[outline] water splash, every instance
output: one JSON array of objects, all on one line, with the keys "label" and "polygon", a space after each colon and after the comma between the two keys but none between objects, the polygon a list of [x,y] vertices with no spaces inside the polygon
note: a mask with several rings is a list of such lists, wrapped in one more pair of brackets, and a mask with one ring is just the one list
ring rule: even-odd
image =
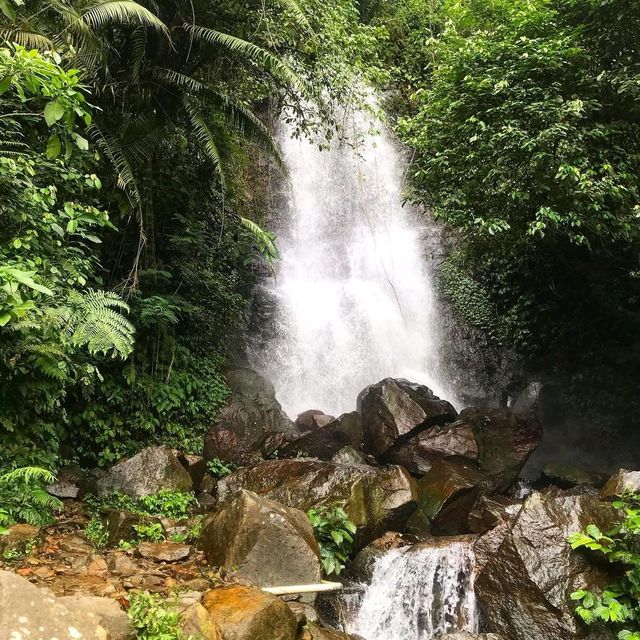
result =
[{"label": "water splash", "polygon": [[[250,356],[253,366],[272,381],[282,406],[291,416],[313,407],[335,415],[355,409],[357,395],[364,387],[385,377],[404,377],[431,387],[436,393],[452,398],[439,379],[435,312],[432,290],[421,243],[424,223],[410,206],[402,206],[403,157],[388,135],[365,134],[354,146],[335,144],[323,152],[308,140],[292,139],[285,126],[280,137],[290,176],[287,211],[277,212],[281,256],[277,277],[266,285],[275,306],[276,333],[267,339],[259,335]],[[364,114],[356,114],[353,124],[354,132],[368,131],[371,125]]]},{"label": "water splash", "polygon": [[429,640],[443,633],[458,631],[478,632],[477,610],[474,592],[474,558],[471,544],[458,541],[444,545],[391,550],[376,560],[371,584],[367,587],[355,619],[349,626],[348,632],[361,635],[366,640]]}]

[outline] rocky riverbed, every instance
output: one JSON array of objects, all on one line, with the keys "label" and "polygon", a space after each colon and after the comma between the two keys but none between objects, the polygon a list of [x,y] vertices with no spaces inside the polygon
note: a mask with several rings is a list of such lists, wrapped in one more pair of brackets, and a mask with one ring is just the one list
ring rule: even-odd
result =
[{"label": "rocky riverbed", "polygon": [[[576,589],[602,586],[609,579],[603,568],[592,564],[584,554],[572,552],[565,538],[592,523],[607,531],[619,516],[610,499],[625,488],[640,489],[640,473],[621,471],[610,479],[596,473],[551,465],[532,491],[518,490],[518,475],[542,436],[535,412],[476,406],[459,412],[424,386],[390,378],[366,388],[358,398],[357,411],[336,417],[311,409],[292,422],[282,411],[268,382],[249,369],[232,371],[233,397],[205,440],[202,458],[160,446],[151,447],[103,472],[64,468],[50,491],[63,499],[64,508],[51,526],[42,529],[16,524],[0,540],[1,638],[15,640],[59,638],[136,638],[125,611],[130,594],[141,591],[163,594],[181,614],[183,633],[208,640],[348,640],[344,621],[329,612],[339,597],[297,593],[281,598],[261,590],[270,587],[317,584],[324,578],[320,550],[306,512],[310,508],[340,505],[357,528],[353,545],[354,557],[341,580],[347,584],[370,582],[376,561],[391,549],[442,547],[463,542],[472,550],[473,568],[467,584],[475,586],[478,614],[472,635],[456,620],[440,624],[448,640],[605,640],[606,634],[591,631],[576,619],[569,596]],[[135,500],[161,491],[193,492],[197,500],[181,518],[153,516],[88,500],[115,492]],[[97,518],[105,546],[97,548],[86,527]],[[210,461],[222,462],[237,469],[221,477],[212,476]],[[375,640],[430,640],[431,636],[396,637],[391,629]],[[154,540],[135,540],[141,526],[159,533]]]}]

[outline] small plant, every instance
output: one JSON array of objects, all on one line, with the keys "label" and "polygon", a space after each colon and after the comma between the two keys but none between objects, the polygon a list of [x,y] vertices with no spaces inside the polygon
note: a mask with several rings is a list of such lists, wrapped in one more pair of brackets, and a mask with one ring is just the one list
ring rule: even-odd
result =
[{"label": "small plant", "polygon": [[170,538],[170,541],[181,543],[193,543],[197,541],[203,528],[203,515],[198,515],[189,529],[185,532],[173,534]]},{"label": "small plant", "polygon": [[225,463],[217,457],[207,462],[207,469],[209,473],[213,476],[217,478],[222,478],[232,473],[235,469],[235,465],[232,463]]},{"label": "small plant", "polygon": [[307,515],[312,525],[316,539],[320,547],[321,559],[326,575],[340,574],[349,558],[353,541],[353,537],[357,529],[355,524],[350,521],[342,507],[335,506],[331,508],[323,507],[313,508],[308,511]]},{"label": "small plant", "polygon": [[619,640],[640,640],[640,556],[637,552],[637,541],[640,534],[640,495],[627,493],[613,503],[615,507],[624,509],[626,517],[605,535],[595,524],[590,524],[585,531],[572,534],[568,539],[572,549],[584,548],[602,556],[610,563],[625,567],[624,574],[619,581],[606,587],[600,594],[587,590],[579,590],[572,593],[570,598],[579,603],[576,608],[576,613],[587,625],[600,624],[617,631]]},{"label": "small plant", "polygon": [[62,509],[62,502],[48,493],[44,486],[52,483],[56,480],[54,474],[40,467],[23,467],[0,474],[0,534],[5,533],[7,527],[20,522],[24,522],[36,526],[46,525],[53,521],[53,512]]},{"label": "small plant", "polygon": [[3,560],[8,562],[16,560],[21,559],[31,554],[37,544],[37,539],[30,539],[25,543],[18,548],[11,548],[5,549],[2,555]]},{"label": "small plant", "polygon": [[160,523],[143,523],[132,526],[136,534],[136,540],[140,542],[144,541],[148,541],[157,543],[165,540],[164,529]]},{"label": "small plant", "polygon": [[106,546],[108,539],[108,533],[98,512],[94,512],[85,528],[85,536],[95,547],[99,549]]},{"label": "small plant", "polygon": [[164,490],[157,493],[140,498],[137,502],[140,509],[146,514],[162,516],[175,519],[187,518],[189,507],[194,503],[195,499],[192,493],[186,493],[168,490]]},{"label": "small plant", "polygon": [[129,596],[130,604],[128,614],[136,633],[137,640],[195,640],[192,636],[186,639],[180,627],[181,615],[175,606],[172,606],[158,595],[143,592]]}]

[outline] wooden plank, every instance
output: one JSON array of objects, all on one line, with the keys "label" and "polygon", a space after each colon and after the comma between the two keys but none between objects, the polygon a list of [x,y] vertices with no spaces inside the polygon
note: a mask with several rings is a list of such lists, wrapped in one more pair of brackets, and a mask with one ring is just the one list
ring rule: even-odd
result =
[{"label": "wooden plank", "polygon": [[325,581],[319,582],[321,583],[298,585],[289,585],[274,587],[266,587],[261,589],[264,591],[276,595],[285,595],[301,593],[326,592],[342,590],[343,586],[341,583]]}]

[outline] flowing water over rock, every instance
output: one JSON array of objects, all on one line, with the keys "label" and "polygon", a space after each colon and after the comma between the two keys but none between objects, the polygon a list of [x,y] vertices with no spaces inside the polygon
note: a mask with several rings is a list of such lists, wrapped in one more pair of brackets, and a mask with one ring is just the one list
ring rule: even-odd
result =
[{"label": "flowing water over rock", "polygon": [[474,588],[474,560],[472,546],[464,542],[454,542],[441,546],[392,549],[376,560],[371,584],[367,587],[358,612],[350,626],[350,633],[360,634],[366,640],[430,640],[442,633],[454,631],[477,632],[478,626]]},{"label": "flowing water over rock", "polygon": [[[325,152],[307,140],[293,139],[285,126],[280,138],[290,175],[290,188],[287,195],[288,211],[275,214],[281,254],[277,276],[266,285],[276,306],[276,333],[266,340],[259,336],[251,354],[252,365],[273,382],[279,400],[290,415],[313,407],[334,415],[353,410],[359,390],[387,376],[404,377],[429,386],[437,393],[451,399],[452,393],[435,377],[439,369],[434,301],[421,243],[425,223],[410,206],[403,207],[403,157],[387,134],[354,136],[351,145],[335,143]],[[367,131],[371,124],[362,113],[355,118],[354,131]]]}]

